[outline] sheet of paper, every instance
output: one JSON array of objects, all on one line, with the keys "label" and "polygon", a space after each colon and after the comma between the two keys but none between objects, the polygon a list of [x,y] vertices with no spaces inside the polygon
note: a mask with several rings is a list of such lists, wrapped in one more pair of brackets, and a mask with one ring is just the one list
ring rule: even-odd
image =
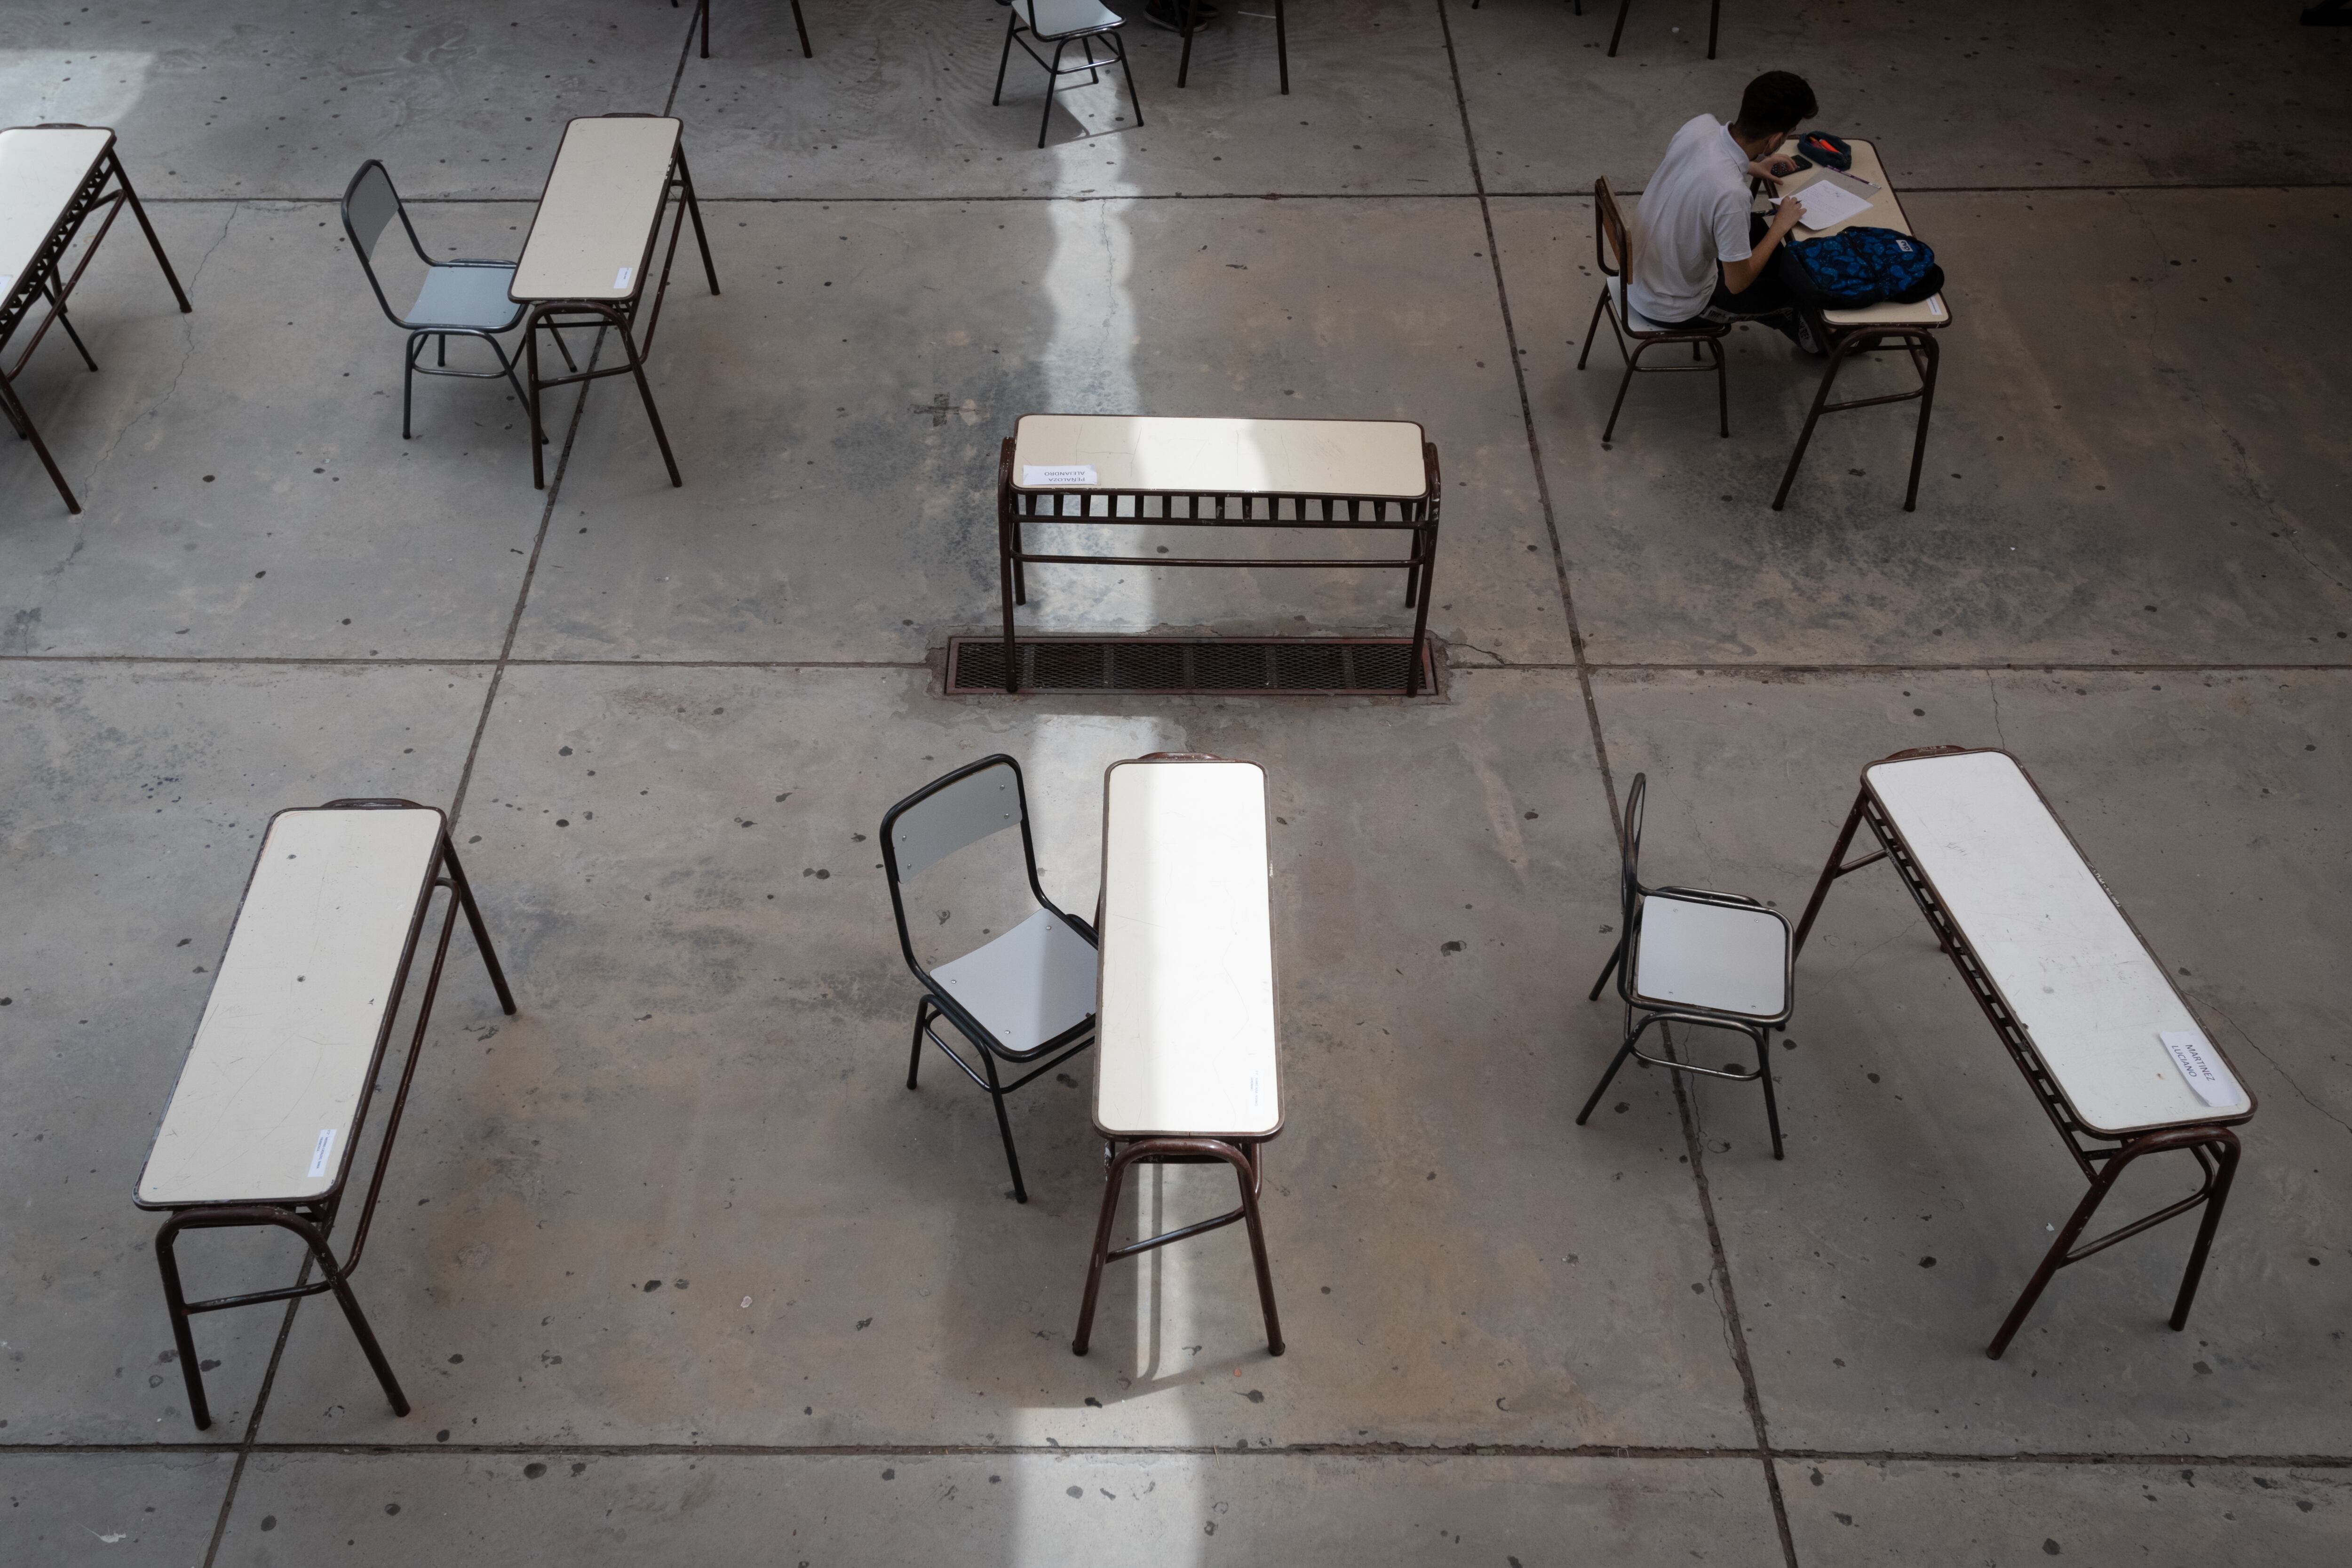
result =
[{"label": "sheet of paper", "polygon": [[1052,466],[1023,465],[1021,481],[1023,488],[1091,487],[1097,485],[1097,468],[1092,465]]},{"label": "sheet of paper", "polygon": [[2198,1031],[2159,1031],[2160,1039],[2190,1088],[2209,1108],[2231,1109],[2246,1104],[2245,1095],[2231,1073]]},{"label": "sheet of paper", "polygon": [[1822,180],[1790,195],[1803,206],[1802,226],[1816,231],[1834,226],[1869,210],[1873,205],[1870,201],[1829,180]]}]

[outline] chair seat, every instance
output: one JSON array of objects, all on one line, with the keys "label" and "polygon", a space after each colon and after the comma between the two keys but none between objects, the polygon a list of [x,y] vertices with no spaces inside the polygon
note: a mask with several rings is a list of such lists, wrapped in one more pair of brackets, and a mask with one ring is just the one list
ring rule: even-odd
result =
[{"label": "chair seat", "polygon": [[1702,901],[1654,892],[1643,903],[1632,987],[1638,1002],[1719,1012],[1754,1019],[1777,1019],[1788,1014],[1789,929],[1783,918],[1769,910]]},{"label": "chair seat", "polygon": [[1040,37],[1048,39],[1116,29],[1123,26],[1125,18],[1094,0],[1013,0],[1013,7],[1019,21]]},{"label": "chair seat", "polygon": [[462,265],[436,265],[428,273],[404,323],[413,330],[438,326],[495,331],[509,330],[518,322],[526,308],[507,298],[516,266],[510,262]]},{"label": "chair seat", "polygon": [[1711,323],[1696,327],[1669,327],[1655,322],[1642,315],[1631,306],[1624,289],[1623,276],[1620,274],[1607,279],[1612,304],[1627,331],[1633,335],[1697,337],[1719,335],[1727,329]]},{"label": "chair seat", "polygon": [[1034,1051],[1085,1023],[1095,1013],[1097,960],[1097,948],[1049,910],[1041,910],[981,947],[929,972],[929,977],[986,1028],[1002,1053],[1013,1056]]}]

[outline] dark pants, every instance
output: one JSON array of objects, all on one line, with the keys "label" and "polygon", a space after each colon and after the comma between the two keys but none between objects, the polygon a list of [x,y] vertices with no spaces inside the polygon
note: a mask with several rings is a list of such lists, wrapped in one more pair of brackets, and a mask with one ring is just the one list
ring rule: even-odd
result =
[{"label": "dark pants", "polygon": [[[1786,275],[1790,269],[1802,267],[1784,246],[1777,247],[1768,265],[1743,291],[1732,292],[1724,280],[1722,264],[1718,262],[1717,285],[1706,307],[1688,321],[1659,324],[1675,330],[1719,326],[1744,320],[1759,320],[1798,342],[1797,323],[1802,300]],[[1760,214],[1751,217],[1751,244],[1761,240],[1768,222]]]}]

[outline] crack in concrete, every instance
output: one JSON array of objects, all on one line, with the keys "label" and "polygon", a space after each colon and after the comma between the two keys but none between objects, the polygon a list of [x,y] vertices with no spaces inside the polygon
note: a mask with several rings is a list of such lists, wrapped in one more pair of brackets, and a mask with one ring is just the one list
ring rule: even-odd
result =
[{"label": "crack in concrete", "polygon": [[[119,427],[89,470],[93,476],[104,468],[132,426],[156,418],[173,398],[195,352],[196,319],[193,311],[183,316],[180,323],[184,339],[184,354],[170,382],[159,398],[137,418],[125,422]],[[220,232],[188,274],[184,286],[193,302],[203,272],[226,239],[243,204],[235,204],[225,217]]]},{"label": "crack in concrete", "polygon": [[2275,1058],[2215,1002],[2208,996],[2206,1003],[2243,1043],[2263,1059],[2306,1105],[2347,1131],[2352,1134],[2352,1123],[2335,1114],[2311,1097],[2293,1077],[2283,1068]]}]

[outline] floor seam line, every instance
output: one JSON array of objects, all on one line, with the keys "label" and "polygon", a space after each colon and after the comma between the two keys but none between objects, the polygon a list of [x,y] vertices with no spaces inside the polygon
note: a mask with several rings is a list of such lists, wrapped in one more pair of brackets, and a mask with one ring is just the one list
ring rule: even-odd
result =
[{"label": "floor seam line", "polygon": [[[1545,200],[1591,201],[1590,190],[1548,188],[1530,190],[1403,192],[1400,191],[1270,191],[1090,193],[974,193],[967,195],[803,195],[740,194],[700,196],[701,202],[751,205],[834,205],[1146,201]],[[1904,191],[1915,195],[2162,194],[2176,193],[2327,192],[2352,189],[2352,181],[2254,183],[2095,183],[2041,185],[1906,185]],[[146,206],[262,203],[277,205],[340,205],[341,195],[269,195],[242,194],[187,196],[142,195]],[[512,195],[404,195],[406,205],[537,205],[537,196]],[[1640,195],[1640,187],[1615,187],[1620,195]],[[671,105],[678,83],[673,80]],[[679,81],[687,61],[682,56]]]},{"label": "floor seam line", "polygon": [[[840,1445],[509,1442],[397,1443],[255,1440],[249,1453],[270,1456],[346,1456],[587,1454],[603,1457],[874,1458],[1196,1456],[1252,1458],[1276,1457],[1519,1458],[1601,1458],[1632,1462],[1747,1460],[1759,1457],[1756,1447],[1626,1444],[1581,1444],[1305,1442],[1243,1449],[1216,1445],[1010,1445],[934,1443]],[[1775,1446],[1764,1451],[1776,1460],[1866,1464],[1906,1463],[2001,1466],[2188,1468],[2223,1469],[2352,1468],[2352,1454],[2210,1454],[2128,1451],[2024,1451],[1999,1453],[1920,1449],[1840,1449]],[[0,1458],[16,1454],[37,1456],[226,1456],[248,1451],[242,1443],[131,1443],[0,1444]]]},{"label": "floor seam line", "polygon": [[[1796,1568],[1799,1562],[1760,1395],[1738,1307],[1726,1251],[1704,1165],[1704,1149],[1696,1106],[1681,1073],[1669,1069],[1668,1073],[1686,1144],[1686,1152],[1710,1248],[1711,1267],[1720,1292],[1719,1311],[1742,1388],[1743,1401],[1755,1435],[1755,1455],[1763,1467],[1768,1494],[1788,1568]],[[1669,1025],[1660,1026],[1670,1055],[1679,1056],[1674,1046]],[[1762,1071],[1771,1071],[1767,1034]]]}]

